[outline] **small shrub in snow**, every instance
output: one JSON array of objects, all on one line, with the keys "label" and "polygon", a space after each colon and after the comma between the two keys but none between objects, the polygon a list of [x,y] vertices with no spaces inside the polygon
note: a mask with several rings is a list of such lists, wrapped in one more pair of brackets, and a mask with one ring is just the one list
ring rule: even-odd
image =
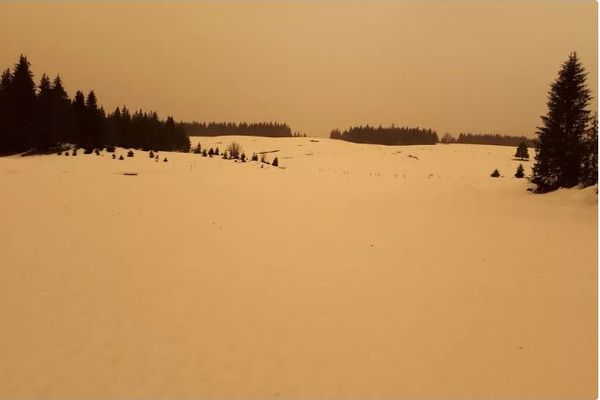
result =
[{"label": "small shrub in snow", "polygon": [[124,159],[123,155],[120,155],[119,158],[119,160],[124,160]]},{"label": "small shrub in snow", "polygon": [[240,157],[240,159],[242,162],[246,162],[246,156],[243,152]]},{"label": "small shrub in snow", "polygon": [[516,178],[524,178],[524,169],[522,164],[519,164],[519,166],[517,168],[515,175]]},{"label": "small shrub in snow", "polygon": [[208,152],[208,156],[211,157],[215,154],[215,153],[212,147],[211,147]]},{"label": "small shrub in snow", "polygon": [[214,155],[218,155],[216,156],[220,155],[220,151],[218,147],[217,146],[214,152]]},{"label": "small shrub in snow", "polygon": [[153,151],[151,149],[149,153],[149,158],[154,158],[155,156]]},{"label": "small shrub in snow", "polygon": [[106,148],[106,152],[113,153],[115,152],[115,147],[113,146],[107,146]]},{"label": "small shrub in snow", "polygon": [[278,167],[278,159],[279,158],[275,157],[272,163],[273,166]]},{"label": "small shrub in snow", "polygon": [[100,151],[97,149],[96,148],[95,153],[98,157],[100,155]]},{"label": "small shrub in snow", "polygon": [[232,142],[227,148],[227,150],[232,158],[235,159],[239,159],[240,154],[242,153],[242,149],[239,143],[235,142]]},{"label": "small shrub in snow", "polygon": [[112,159],[116,159],[116,156],[113,152],[112,157]]},{"label": "small shrub in snow", "polygon": [[259,159],[257,154],[255,153],[254,152],[251,158],[252,161],[258,161]]},{"label": "small shrub in snow", "polygon": [[490,176],[495,178],[500,177],[500,171],[499,173],[498,169],[495,169]]},{"label": "small shrub in snow", "polygon": [[165,157],[163,161],[164,162],[168,162],[168,159]]},{"label": "small shrub in snow", "polygon": [[91,154],[93,151],[93,149],[91,148],[85,148],[84,150],[84,154]]},{"label": "small shrub in snow", "polygon": [[131,150],[129,150],[127,154],[127,157],[134,157],[134,152]]}]

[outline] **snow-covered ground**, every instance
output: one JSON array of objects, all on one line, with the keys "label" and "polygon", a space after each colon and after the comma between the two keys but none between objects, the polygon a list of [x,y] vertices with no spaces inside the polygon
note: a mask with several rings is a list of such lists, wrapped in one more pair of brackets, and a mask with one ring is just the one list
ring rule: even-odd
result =
[{"label": "snow-covered ground", "polygon": [[[222,150],[235,139],[248,155],[267,151],[269,161],[278,156],[282,168],[176,153],[160,153],[160,163],[137,151],[134,157],[115,161],[108,155],[0,157],[0,261],[0,399],[193,399],[400,399],[555,399],[594,398],[596,390],[597,206],[596,188],[564,190],[545,195],[533,195],[526,180],[512,178],[518,164],[512,147],[461,145],[390,147],[306,138],[215,137],[193,139]],[[505,177],[497,179],[488,176],[497,167]],[[523,162],[529,175],[532,162]]]}]

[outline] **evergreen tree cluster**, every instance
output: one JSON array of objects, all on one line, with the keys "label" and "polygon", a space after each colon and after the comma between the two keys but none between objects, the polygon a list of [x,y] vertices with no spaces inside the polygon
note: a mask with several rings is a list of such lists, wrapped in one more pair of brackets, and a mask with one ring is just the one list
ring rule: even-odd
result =
[{"label": "evergreen tree cluster", "polygon": [[430,129],[413,128],[405,127],[384,127],[380,126],[376,128],[368,125],[365,126],[353,127],[342,132],[336,129],[330,132],[330,138],[348,141],[356,143],[378,144],[385,145],[432,145],[438,143],[438,136],[436,132]]},{"label": "evergreen tree cluster", "polygon": [[531,139],[524,136],[517,136],[494,134],[482,134],[460,133],[455,143],[470,144],[496,145],[507,146],[517,146],[521,143],[525,143],[529,147],[534,147],[535,145],[534,140]]},{"label": "evergreen tree cluster", "polygon": [[542,126],[538,128],[535,163],[533,169],[532,182],[537,185],[536,192],[546,192],[563,187],[572,187],[578,185],[589,186],[597,183],[597,171],[598,167],[597,116],[592,116],[588,107],[591,100],[591,93],[586,84],[586,73],[575,52],[571,53],[569,57],[562,65],[557,78],[551,85],[547,102],[548,110],[546,115],[542,117]]},{"label": "evergreen tree cluster", "polygon": [[181,125],[188,136],[208,136],[208,137],[229,135],[246,136],[279,137],[292,137],[303,136],[298,133],[293,133],[289,126],[285,123],[269,122],[249,123],[243,122],[238,124],[229,122],[211,122],[207,123],[193,121],[195,122],[183,122]]},{"label": "evergreen tree cluster", "polygon": [[7,68],[0,77],[0,154],[9,154],[27,151],[36,151],[40,152],[56,148],[65,143],[72,144],[90,150],[116,146],[160,150],[189,150],[189,140],[183,128],[170,117],[163,121],[154,112],[146,113],[139,111],[131,115],[125,106],[107,116],[103,108],[99,105],[95,92],[91,91],[86,95],[78,90],[73,99],[69,98],[59,74],[52,81],[45,73],[41,77],[39,85],[35,85],[29,61],[22,55],[12,71]]}]

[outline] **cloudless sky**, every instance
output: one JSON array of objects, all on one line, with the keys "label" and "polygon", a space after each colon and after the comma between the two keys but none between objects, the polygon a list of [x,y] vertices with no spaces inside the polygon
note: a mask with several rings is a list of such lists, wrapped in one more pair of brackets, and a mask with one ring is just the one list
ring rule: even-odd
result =
[{"label": "cloudless sky", "polygon": [[438,133],[481,132],[533,135],[543,113],[549,84],[570,52],[576,50],[589,74],[588,82],[597,96],[597,14],[595,1],[569,0],[561,1],[355,1],[173,2],[143,1],[121,2],[0,2],[0,68],[12,67],[22,52],[30,59],[37,82],[42,73],[61,74],[71,97],[77,89],[95,91],[108,112],[118,105],[155,110],[162,116],[173,115],[177,120],[276,121],[287,122],[293,129],[310,135],[327,136],[331,129],[361,124],[421,126],[436,129]]}]

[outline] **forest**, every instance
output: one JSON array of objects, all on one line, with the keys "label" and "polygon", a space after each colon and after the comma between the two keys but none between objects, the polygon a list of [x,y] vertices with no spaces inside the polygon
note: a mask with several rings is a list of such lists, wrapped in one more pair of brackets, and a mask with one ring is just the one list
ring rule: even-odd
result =
[{"label": "forest", "polygon": [[248,123],[244,122],[240,123],[222,122],[211,122],[207,123],[194,121],[195,122],[183,122],[181,125],[189,136],[221,136],[226,135],[249,136],[278,137],[288,137],[307,136],[297,133],[293,133],[290,127],[286,123],[270,122]]},{"label": "forest", "polygon": [[518,146],[519,144],[524,142],[529,147],[535,147],[535,140],[524,136],[517,136],[496,134],[460,133],[455,143],[472,144],[498,145],[505,146]]},{"label": "forest", "polygon": [[388,145],[433,145],[438,143],[438,136],[436,132],[430,129],[413,128],[405,127],[384,127],[380,126],[376,128],[368,125],[364,126],[352,127],[342,132],[336,129],[331,131],[330,138],[348,141],[356,143],[362,143]]},{"label": "forest", "polygon": [[22,54],[19,60],[12,69],[5,69],[0,78],[0,154],[13,154],[22,152],[39,153],[57,150],[63,144],[70,144],[90,150],[118,146],[122,147],[174,151],[189,151],[190,142],[183,128],[170,117],[161,120],[156,112],[146,112],[139,110],[131,114],[127,107],[117,108],[107,115],[103,107],[99,105],[96,93],[92,90],[86,95],[78,90],[72,100],[67,93],[61,77],[57,75],[52,81],[43,73],[37,86],[34,81],[30,63]]}]

